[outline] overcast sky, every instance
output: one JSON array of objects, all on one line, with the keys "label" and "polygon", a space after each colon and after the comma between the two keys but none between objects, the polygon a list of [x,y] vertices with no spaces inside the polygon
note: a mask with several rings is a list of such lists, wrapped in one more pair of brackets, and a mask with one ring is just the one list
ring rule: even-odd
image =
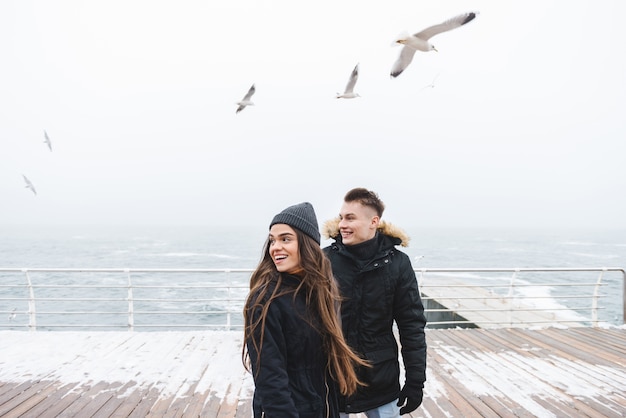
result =
[{"label": "overcast sky", "polygon": [[[308,4],[289,0],[185,1],[36,1],[14,0],[0,2],[0,225],[229,224],[266,223],[285,206],[307,200],[315,205],[320,223],[337,214],[346,190],[360,185],[377,191],[388,206],[384,218],[396,224],[409,226],[561,226],[626,227],[626,47],[626,1],[403,1],[322,0]],[[417,53],[410,67],[395,80],[388,75],[401,48],[392,42],[403,30],[412,33],[467,11],[481,12],[474,22],[431,39],[440,52]],[[355,90],[363,97],[351,100],[336,99],[357,62],[361,71]],[[256,83],[255,104],[236,114],[236,102]],[[37,196],[24,187],[23,173],[35,184]],[[52,153],[44,142],[44,129],[52,140]]]}]

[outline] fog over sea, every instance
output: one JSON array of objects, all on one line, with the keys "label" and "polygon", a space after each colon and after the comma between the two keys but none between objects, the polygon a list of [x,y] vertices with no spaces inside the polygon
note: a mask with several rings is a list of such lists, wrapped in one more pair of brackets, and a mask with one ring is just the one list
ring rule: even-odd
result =
[{"label": "fog over sea", "polygon": [[[252,228],[225,225],[217,227],[204,226],[192,227],[159,226],[153,227],[36,227],[0,226],[0,268],[254,268],[260,258],[267,231],[265,227]],[[472,268],[611,267],[626,268],[626,230],[590,229],[564,229],[444,228],[402,227],[411,239],[409,247],[400,249],[409,255],[415,268]],[[601,292],[610,296],[602,300],[606,305],[601,317],[615,325],[622,325],[622,276],[614,273],[605,275],[606,285]],[[593,273],[587,281],[596,281],[598,274]],[[332,241],[322,240],[323,247]]]}]

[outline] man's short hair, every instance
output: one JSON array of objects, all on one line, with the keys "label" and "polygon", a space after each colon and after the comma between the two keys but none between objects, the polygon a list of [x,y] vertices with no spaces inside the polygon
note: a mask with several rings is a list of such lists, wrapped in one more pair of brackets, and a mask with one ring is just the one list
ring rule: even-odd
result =
[{"label": "man's short hair", "polygon": [[384,203],[383,203],[375,192],[368,190],[364,188],[355,188],[349,191],[348,191],[343,200],[348,203],[357,201],[363,205],[370,207],[375,210],[378,216],[382,217],[385,207]]}]

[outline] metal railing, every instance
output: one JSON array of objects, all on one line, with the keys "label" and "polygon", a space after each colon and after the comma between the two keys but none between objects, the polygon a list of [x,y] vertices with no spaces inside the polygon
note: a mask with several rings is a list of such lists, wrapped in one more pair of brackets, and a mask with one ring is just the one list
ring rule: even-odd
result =
[{"label": "metal railing", "polygon": [[[123,269],[0,268],[0,329],[56,330],[101,329],[154,330],[185,329],[241,329],[243,322],[242,312],[252,269]],[[415,268],[430,328],[458,327],[567,326],[596,326],[609,321],[600,315],[612,306],[612,314],[621,309],[622,324],[625,316],[626,272],[620,268]],[[621,296],[601,292],[607,285],[607,275],[611,276],[613,287],[621,280]]]},{"label": "metal railing", "polygon": [[251,269],[68,269],[50,268],[14,269],[0,268],[0,314],[10,322],[4,324],[0,316],[0,329],[14,328],[43,329],[117,329],[140,330],[193,329],[226,329],[241,328],[243,303],[248,290],[248,283]]},{"label": "metal railing", "polygon": [[[416,269],[429,326],[435,328],[460,327],[522,327],[545,326],[598,326],[602,324],[609,324],[611,319],[616,326],[620,315],[622,325],[626,317],[626,273],[624,269],[607,267],[597,268],[566,268],[456,268]],[[612,294],[602,293],[609,285],[606,279],[607,273],[612,275]],[[604,311],[604,320],[600,317]]]}]

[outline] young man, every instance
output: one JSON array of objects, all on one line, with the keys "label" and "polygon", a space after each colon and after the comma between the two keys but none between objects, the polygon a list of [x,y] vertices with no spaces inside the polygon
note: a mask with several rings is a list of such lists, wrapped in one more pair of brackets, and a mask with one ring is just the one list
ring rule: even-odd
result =
[{"label": "young man", "polygon": [[[358,388],[355,394],[340,399],[340,410],[345,414],[363,412],[369,418],[397,417],[411,412],[421,406],[426,366],[426,343],[424,329],[426,322],[424,311],[415,275],[408,256],[395,248],[399,245],[408,246],[408,238],[402,231],[381,219],[385,206],[376,193],[363,188],[357,188],[347,192],[338,218],[327,222],[324,226],[325,236],[336,241],[324,249],[331,262],[334,275],[339,285],[342,298],[341,316],[344,335],[351,348],[369,361],[372,366],[358,368],[358,377],[367,385]],[[397,339],[393,332],[394,320],[397,326],[405,370],[405,383],[401,390]]]}]

